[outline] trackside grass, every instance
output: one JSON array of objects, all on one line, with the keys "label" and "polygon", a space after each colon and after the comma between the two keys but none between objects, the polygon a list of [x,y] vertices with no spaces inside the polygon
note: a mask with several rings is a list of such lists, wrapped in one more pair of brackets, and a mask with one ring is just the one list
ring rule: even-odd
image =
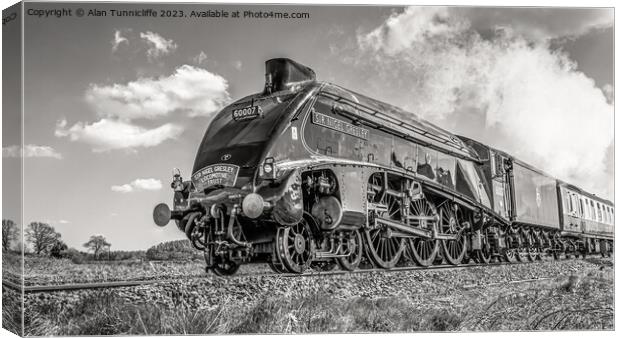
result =
[{"label": "trackside grass", "polygon": [[256,333],[376,332],[451,331],[544,330],[613,330],[613,269],[589,271],[542,282],[528,283],[520,287],[510,284],[482,288],[473,292],[454,292],[449,299],[438,298],[434,306],[422,306],[415,300],[407,296],[369,298],[357,296],[344,299],[327,295],[323,292],[302,292],[291,294],[269,295],[248,303],[238,301],[232,296],[223,295],[224,300],[212,308],[193,309],[186,305],[168,308],[148,303],[137,305],[118,297],[112,289],[90,293],[69,311],[60,311],[52,306],[39,305],[26,311],[27,335],[106,335],[119,334],[142,335],[174,334]]}]

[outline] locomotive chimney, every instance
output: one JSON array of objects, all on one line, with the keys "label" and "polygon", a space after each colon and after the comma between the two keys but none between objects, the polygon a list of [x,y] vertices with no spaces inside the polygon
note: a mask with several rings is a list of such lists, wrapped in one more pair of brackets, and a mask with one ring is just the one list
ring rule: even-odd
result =
[{"label": "locomotive chimney", "polygon": [[266,61],[266,73],[265,88],[263,94],[269,94],[284,90],[288,90],[295,91],[307,84],[314,82],[316,78],[315,72],[310,68],[287,58],[275,58]]}]

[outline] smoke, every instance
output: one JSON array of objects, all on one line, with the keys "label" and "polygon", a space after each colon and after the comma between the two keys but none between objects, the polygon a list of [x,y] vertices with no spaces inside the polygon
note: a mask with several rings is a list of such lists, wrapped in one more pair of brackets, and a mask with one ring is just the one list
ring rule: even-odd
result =
[{"label": "smoke", "polygon": [[596,86],[593,80],[577,70],[577,65],[562,50],[552,50],[544,39],[529,40],[507,26],[496,29],[490,37],[483,37],[473,29],[469,20],[446,8],[407,8],[403,13],[394,14],[373,31],[358,34],[358,55],[355,62],[372,70],[373,83],[381,83],[381,88],[370,88],[375,92],[387,93],[383,98],[459,134],[478,140],[505,151],[561,179],[577,185],[589,191],[609,198],[613,197],[613,173],[608,170],[613,160],[610,150],[613,146],[613,88],[605,86],[604,90]]}]

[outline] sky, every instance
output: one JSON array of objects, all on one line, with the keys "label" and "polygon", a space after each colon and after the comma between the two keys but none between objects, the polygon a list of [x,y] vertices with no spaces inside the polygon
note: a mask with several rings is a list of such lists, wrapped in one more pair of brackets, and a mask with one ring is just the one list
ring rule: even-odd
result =
[{"label": "sky", "polygon": [[[161,229],[152,223],[152,208],[159,202],[172,203],[170,184],[172,168],[178,167],[188,180],[195,153],[206,127],[218,110],[237,99],[263,89],[265,59],[285,56],[315,69],[318,79],[328,81],[401,107],[458,134],[474,138],[504,150],[552,174],[602,196],[613,199],[613,9],[429,7],[360,7],[208,5],[26,4],[33,8],[138,9],[181,9],[186,12],[222,9],[230,12],[252,10],[310,13],[310,19],[75,17],[25,17],[24,97],[24,224],[39,220],[53,225],[69,246],[79,248],[94,234],[103,234],[116,250],[144,249],[163,241],[184,238],[173,224]],[[19,164],[19,144],[9,142],[17,132],[14,126],[3,123],[3,167]],[[17,202],[3,198],[3,218],[18,218]],[[3,179],[5,190],[20,181]]]}]

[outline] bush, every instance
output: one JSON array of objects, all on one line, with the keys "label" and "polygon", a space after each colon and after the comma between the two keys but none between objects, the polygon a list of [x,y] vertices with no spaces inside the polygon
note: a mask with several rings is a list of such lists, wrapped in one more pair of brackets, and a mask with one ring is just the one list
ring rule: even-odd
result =
[{"label": "bush", "polygon": [[60,258],[67,258],[71,260],[74,264],[81,264],[85,263],[86,259],[84,255],[84,254],[77,250],[72,248],[65,250],[60,253]]},{"label": "bush", "polygon": [[190,241],[186,239],[187,240],[180,240],[164,242],[158,244],[150,248],[146,252],[146,258],[150,260],[189,260],[200,256],[200,252],[191,245]]}]

